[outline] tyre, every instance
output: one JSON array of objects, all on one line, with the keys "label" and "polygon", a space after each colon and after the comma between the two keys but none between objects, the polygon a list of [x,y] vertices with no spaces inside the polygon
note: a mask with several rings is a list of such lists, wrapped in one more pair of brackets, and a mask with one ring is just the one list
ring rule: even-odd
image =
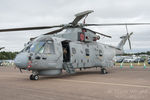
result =
[{"label": "tyre", "polygon": [[107,74],[107,70],[104,68],[102,68],[101,71],[102,74]]},{"label": "tyre", "polygon": [[37,75],[32,75],[34,74],[30,75],[30,80],[38,80],[39,78],[39,76]]},{"label": "tyre", "polygon": [[34,75],[34,80],[38,80],[39,78],[39,76],[38,75]]},{"label": "tyre", "polygon": [[30,80],[33,80],[33,75],[30,75]]}]

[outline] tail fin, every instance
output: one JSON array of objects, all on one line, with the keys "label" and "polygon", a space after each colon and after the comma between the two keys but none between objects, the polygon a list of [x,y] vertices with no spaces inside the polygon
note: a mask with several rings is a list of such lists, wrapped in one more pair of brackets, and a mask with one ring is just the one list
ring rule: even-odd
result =
[{"label": "tail fin", "polygon": [[122,39],[118,45],[117,48],[122,51],[123,51],[123,47],[125,44],[128,38],[129,45],[131,50],[130,36],[134,33],[132,31],[129,35],[128,32],[125,36],[119,37]]}]

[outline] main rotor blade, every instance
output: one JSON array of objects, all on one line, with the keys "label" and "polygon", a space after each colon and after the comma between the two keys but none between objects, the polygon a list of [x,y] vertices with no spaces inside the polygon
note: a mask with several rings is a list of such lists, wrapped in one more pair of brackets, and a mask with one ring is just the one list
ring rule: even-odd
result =
[{"label": "main rotor blade", "polygon": [[[60,32],[65,28],[60,28],[62,29],[55,30],[44,34],[44,35],[48,35]],[[34,38],[30,38],[30,41],[32,41],[38,37],[32,37]]]},{"label": "main rotor blade", "polygon": [[75,25],[83,18],[89,14],[95,11],[91,10],[86,10],[88,11],[81,12],[75,15],[76,17],[72,22],[71,24]]},{"label": "main rotor blade", "polygon": [[89,29],[86,30],[88,30],[96,34],[96,33],[103,36],[110,38],[113,38],[111,36],[103,34],[104,33],[100,33]]},{"label": "main rotor blade", "polygon": [[116,26],[129,25],[150,25],[150,23],[111,23],[109,24],[85,24],[82,26]]},{"label": "main rotor blade", "polygon": [[103,34],[103,33],[96,32],[96,33],[109,38],[113,38],[111,36]]},{"label": "main rotor blade", "polygon": [[54,34],[60,32],[64,30],[64,28],[61,28],[56,30],[43,34],[46,35]]},{"label": "main rotor blade", "polygon": [[35,38],[30,38],[30,41],[32,41],[38,37],[33,37]]},{"label": "main rotor blade", "polygon": [[47,26],[33,27],[28,27],[20,28],[16,28],[4,29],[0,29],[0,32],[4,32],[17,31],[21,31],[32,30],[36,30],[47,29],[59,27],[63,27],[65,25],[58,25],[54,26]]}]

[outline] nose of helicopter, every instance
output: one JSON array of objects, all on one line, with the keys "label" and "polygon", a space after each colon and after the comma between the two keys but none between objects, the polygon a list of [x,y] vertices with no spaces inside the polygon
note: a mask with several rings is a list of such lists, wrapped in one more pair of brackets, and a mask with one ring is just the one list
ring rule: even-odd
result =
[{"label": "nose of helicopter", "polygon": [[19,68],[27,68],[28,62],[28,53],[19,53],[16,57],[14,61],[15,65]]}]

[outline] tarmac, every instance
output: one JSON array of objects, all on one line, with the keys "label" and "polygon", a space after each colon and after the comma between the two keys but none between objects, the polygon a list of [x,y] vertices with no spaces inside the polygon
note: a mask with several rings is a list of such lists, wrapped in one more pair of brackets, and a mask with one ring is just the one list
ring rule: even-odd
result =
[{"label": "tarmac", "polygon": [[31,72],[23,71],[23,73],[20,73],[19,70],[14,67],[0,67],[0,100],[150,100],[150,66],[147,66],[147,68],[139,67],[140,66],[136,67],[134,65],[134,68],[126,67],[122,67],[124,68],[117,67],[109,68],[108,70],[108,74],[102,75],[104,74],[100,74],[100,70],[99,68],[95,68],[83,70],[82,71],[78,70],[76,74],[72,75],[70,75],[64,72],[64,74],[60,76],[54,77],[40,77],[40,79],[36,81],[32,80],[29,80],[29,75],[30,77]]}]

